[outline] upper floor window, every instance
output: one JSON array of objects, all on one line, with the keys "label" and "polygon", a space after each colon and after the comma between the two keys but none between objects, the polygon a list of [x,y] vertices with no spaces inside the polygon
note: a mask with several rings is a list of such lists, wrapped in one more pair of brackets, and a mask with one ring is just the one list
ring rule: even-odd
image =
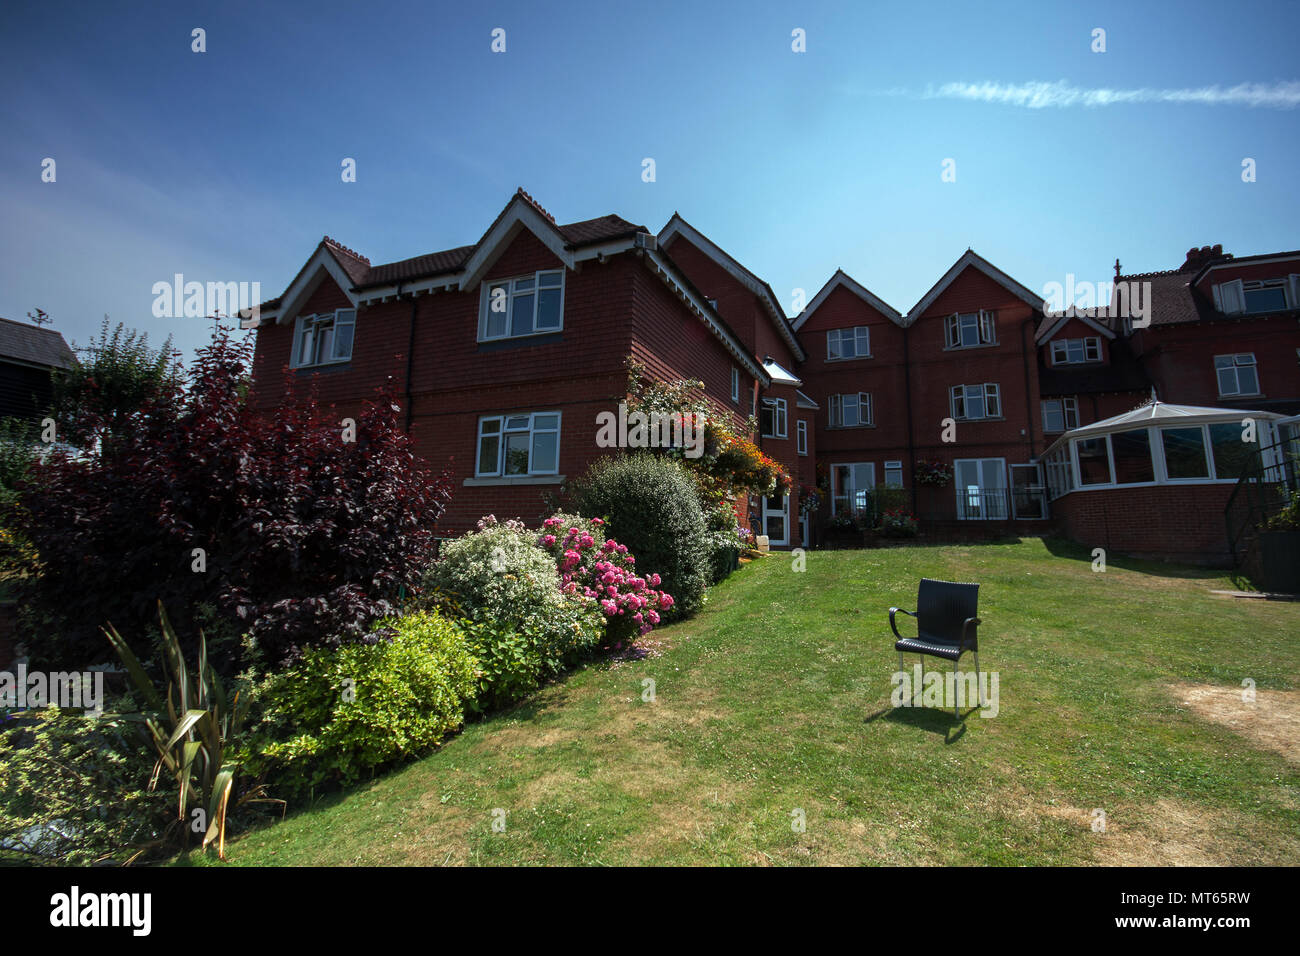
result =
[{"label": "upper floor window", "polygon": [[827,360],[834,360],[870,357],[869,328],[865,326],[832,330],[827,334]]},{"label": "upper floor window", "polygon": [[763,437],[786,438],[788,434],[787,427],[787,403],[785,399],[771,398],[764,398],[763,403],[761,425]]},{"label": "upper floor window", "polygon": [[1239,395],[1244,396],[1260,394],[1259,381],[1254,353],[1240,353],[1238,354],[1216,356],[1214,360],[1220,395],[1225,396]]},{"label": "upper floor window", "polygon": [[868,393],[851,393],[853,394],[833,395],[829,396],[829,423],[831,428],[842,427],[869,426],[873,424],[872,396]]},{"label": "upper floor window", "polygon": [[1232,280],[1216,284],[1212,288],[1215,307],[1225,314],[1268,313],[1300,308],[1300,276],[1291,276],[1260,280]]},{"label": "upper floor window", "polygon": [[1077,364],[1089,362],[1097,362],[1101,360],[1100,337],[1085,337],[1087,338],[1054,340],[1051,344],[1053,365],[1070,364]]},{"label": "upper floor window", "polygon": [[1242,282],[1245,304],[1245,311],[1249,313],[1284,311],[1287,307],[1287,299],[1284,279],[1267,280]]},{"label": "upper floor window", "polygon": [[962,348],[996,344],[995,312],[986,310],[976,312],[956,313],[946,318],[946,342],[948,348]]},{"label": "upper floor window", "polygon": [[807,425],[807,421],[801,419],[797,421],[797,451],[799,455],[808,455]]},{"label": "upper floor window", "polygon": [[1079,427],[1077,398],[1069,398],[1044,400],[1041,404],[1042,411],[1043,429],[1045,433],[1058,433],[1074,429]]},{"label": "upper floor window", "polygon": [[1000,392],[999,384],[994,383],[987,383],[980,385],[960,385],[952,388],[950,394],[950,405],[953,418],[957,420],[978,420],[1001,417]]},{"label": "upper floor window", "polygon": [[529,276],[485,283],[480,322],[479,340],[486,340],[519,337],[558,331],[562,328],[562,314],[564,270],[538,272]]},{"label": "upper floor window", "polygon": [[733,366],[731,370],[731,400],[738,403],[740,398],[740,373],[739,369]]},{"label": "upper floor window", "polygon": [[519,476],[556,474],[558,469],[558,453],[560,422],[560,412],[541,412],[537,413],[484,417],[479,420],[476,476]]},{"label": "upper floor window", "polygon": [[292,365],[296,367],[306,367],[350,361],[352,352],[356,315],[356,309],[341,309],[332,313],[318,314],[299,317],[295,324]]}]

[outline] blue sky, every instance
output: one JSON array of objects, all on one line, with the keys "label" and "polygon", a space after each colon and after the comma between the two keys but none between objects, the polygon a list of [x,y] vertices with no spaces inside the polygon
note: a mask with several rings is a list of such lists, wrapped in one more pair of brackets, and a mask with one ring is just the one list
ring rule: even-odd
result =
[{"label": "blue sky", "polygon": [[[811,298],[838,266],[905,312],[969,245],[1036,291],[1050,281],[1107,279],[1117,255],[1131,272],[1177,267],[1189,246],[1219,243],[1238,256],[1300,247],[1300,3],[744,4],[742,14],[712,3],[374,3],[264,4],[6,4],[0,14],[0,211],[0,316],[19,320],[39,305],[68,339],[83,344],[105,315],[149,332],[155,345],[170,333],[187,354],[205,342],[210,326],[200,319],[154,319],[152,286],[178,272],[195,281],[260,281],[265,298],[279,294],[325,233],[381,263],[475,241],[521,184],[563,223],[614,212],[657,231],[676,210],[771,284],[788,308],[795,287]],[[357,160],[357,182],[340,181],[345,156]],[[206,53],[190,51],[194,27],[206,29]],[[506,29],[506,53],[489,49],[495,27]],[[1091,52],[1093,28],[1106,30],[1106,53]],[[1241,182],[1244,157],[1256,160],[1257,182]],[[40,181],[45,157],[57,162],[57,182]],[[791,51],[793,29],[806,31],[806,53]],[[645,157],[656,162],[656,182],[641,181]],[[956,182],[940,180],[947,158],[955,160]],[[1034,91],[1053,105],[1028,106]]]}]

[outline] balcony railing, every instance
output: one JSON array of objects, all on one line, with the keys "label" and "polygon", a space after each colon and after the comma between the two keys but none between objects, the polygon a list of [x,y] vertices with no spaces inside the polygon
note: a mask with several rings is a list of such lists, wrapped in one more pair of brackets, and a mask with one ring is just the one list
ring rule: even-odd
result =
[{"label": "balcony railing", "polygon": [[1011,517],[1010,502],[1008,489],[985,489],[975,486],[956,488],[956,506],[958,520],[1006,520]]}]

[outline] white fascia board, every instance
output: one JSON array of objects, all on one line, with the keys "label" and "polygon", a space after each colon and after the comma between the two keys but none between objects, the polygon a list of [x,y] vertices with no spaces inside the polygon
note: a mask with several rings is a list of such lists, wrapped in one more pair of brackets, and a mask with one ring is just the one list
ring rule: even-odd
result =
[{"label": "white fascia board", "polygon": [[782,337],[791,348],[798,361],[806,360],[807,355],[792,333],[782,310],[765,283],[713,242],[681,218],[679,214],[675,214],[658,235],[656,240],[661,247],[673,237],[679,234],[698,247],[716,263],[757,296],[767,309]]},{"label": "white fascia board", "polygon": [[895,309],[886,303],[840,269],[838,270],[792,323],[795,330],[799,330],[835,289],[844,286],[879,312],[901,327],[905,325],[903,316]]},{"label": "white fascia board", "polygon": [[816,410],[820,408],[819,404],[812,399],[800,390],[796,389],[797,399],[797,407]]},{"label": "white fascia board", "polygon": [[1043,297],[1036,294],[985,260],[972,250],[968,249],[954,264],[936,284],[909,312],[905,318],[905,324],[909,326],[915,323],[937,299],[968,266],[974,267],[1036,310],[1041,311],[1044,303]]},{"label": "white fascia board", "polygon": [[511,203],[506,213],[499,219],[480,243],[461,271],[458,286],[462,290],[474,287],[480,280],[507,245],[524,229],[529,229],[570,271],[575,263],[574,255],[566,246],[565,240],[554,223],[544,217],[530,204],[517,196]]},{"label": "white fascia board", "polygon": [[1113,331],[1097,322],[1093,319],[1083,314],[1072,314],[1068,313],[1061,315],[1050,314],[1046,317],[1054,320],[1050,325],[1044,324],[1041,331],[1035,336],[1036,344],[1040,345],[1045,343],[1072,319],[1077,319],[1100,333],[1109,340],[1115,339],[1116,335]]},{"label": "white fascia board", "polygon": [[352,290],[353,284],[335,258],[322,243],[281,299],[281,304],[275,312],[276,323],[280,324],[296,318],[298,311],[328,274],[349,300],[353,308],[357,307],[360,298]]},{"label": "white fascia board", "polygon": [[771,378],[754,359],[747,354],[743,346],[727,331],[710,305],[699,298],[680,281],[675,271],[656,251],[644,250],[645,256],[661,279],[667,283],[679,297],[683,299],[697,315],[723,343],[735,358],[765,387],[771,386]]}]

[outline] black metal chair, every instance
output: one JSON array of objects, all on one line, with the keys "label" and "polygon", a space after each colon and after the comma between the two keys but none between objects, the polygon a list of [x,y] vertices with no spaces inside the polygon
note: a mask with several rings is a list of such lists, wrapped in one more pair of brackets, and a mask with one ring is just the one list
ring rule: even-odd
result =
[{"label": "black metal chair", "polygon": [[[922,655],[921,674],[924,679],[924,656],[929,655],[951,660],[955,674],[960,656],[967,650],[973,651],[976,672],[977,692],[980,687],[977,628],[981,621],[977,615],[979,583],[958,583],[923,578],[919,584],[916,613],[892,606],[889,610],[890,627],[897,638],[895,648],[899,653],[899,669],[904,670],[903,652],[914,652]],[[918,636],[910,639],[900,634],[896,625],[895,614],[900,611],[917,619]],[[959,717],[957,703],[954,698],[954,714]]]}]

